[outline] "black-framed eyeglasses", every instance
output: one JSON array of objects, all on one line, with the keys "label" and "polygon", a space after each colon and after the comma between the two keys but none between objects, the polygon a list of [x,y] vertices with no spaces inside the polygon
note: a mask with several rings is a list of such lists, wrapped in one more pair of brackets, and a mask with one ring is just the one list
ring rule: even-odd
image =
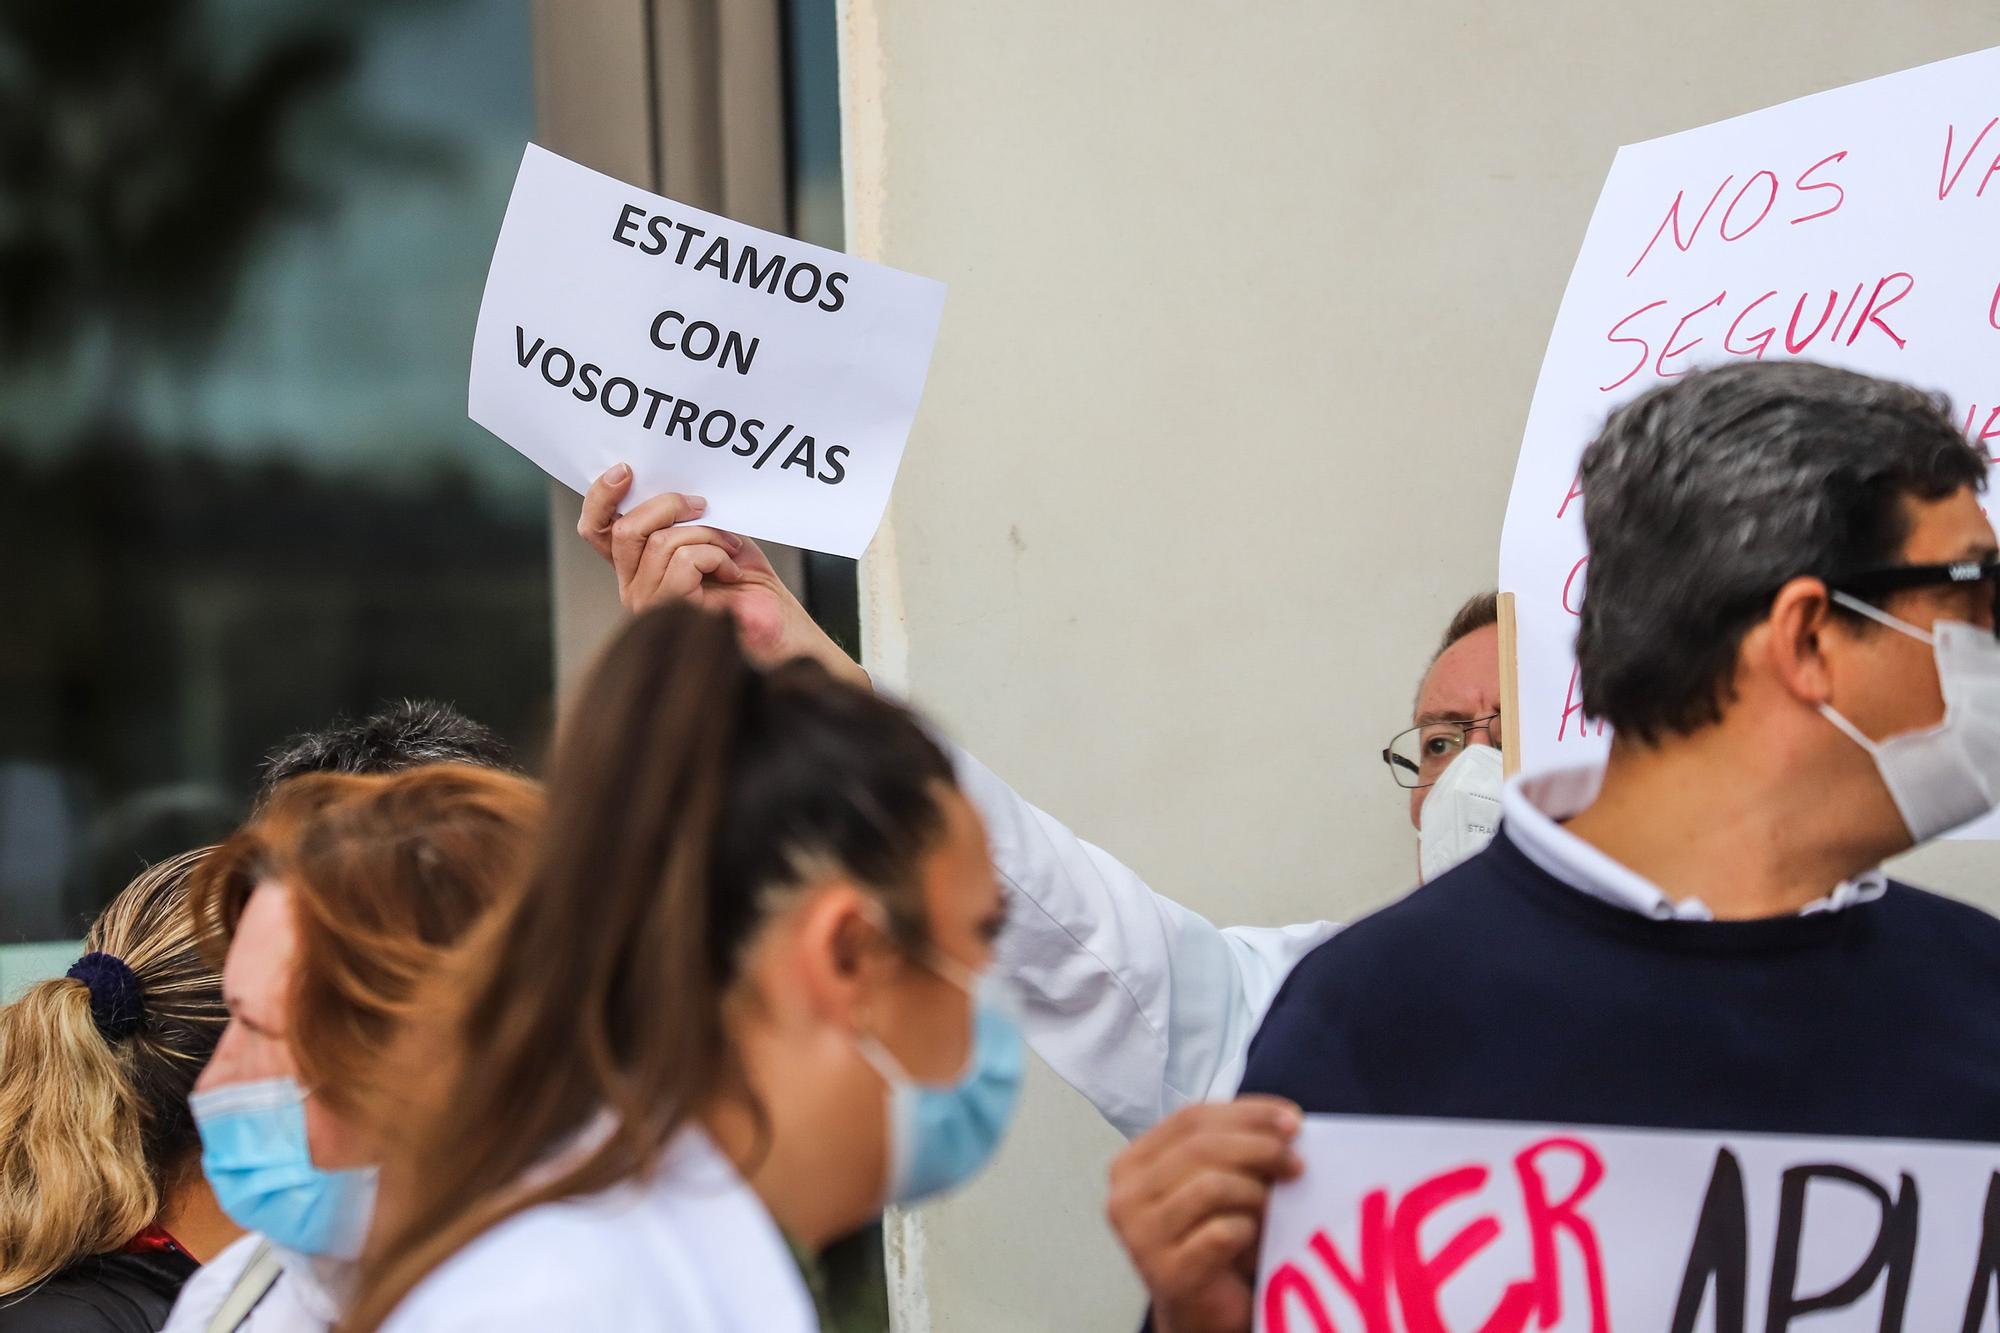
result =
[{"label": "black-framed eyeglasses", "polygon": [[2000,626],[2000,555],[1943,563],[1890,565],[1859,571],[1827,581],[1829,590],[1865,600],[1873,599],[1908,590],[1933,587],[1984,587],[1985,603],[1993,612],[1996,626]]},{"label": "black-framed eyeglasses", "polygon": [[1477,718],[1439,720],[1414,726],[1394,736],[1380,754],[1398,785],[1406,789],[1425,788],[1435,783],[1452,761],[1470,744],[1475,733],[1483,733],[1485,740],[1496,748],[1503,748],[1501,714],[1495,713]]}]

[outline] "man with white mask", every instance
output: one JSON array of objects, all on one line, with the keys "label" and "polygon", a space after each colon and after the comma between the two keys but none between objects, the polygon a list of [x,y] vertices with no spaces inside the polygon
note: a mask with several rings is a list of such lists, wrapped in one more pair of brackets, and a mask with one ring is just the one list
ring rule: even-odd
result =
[{"label": "man with white mask", "polygon": [[1497,594],[1485,591],[1469,599],[1455,614],[1419,685],[1412,725],[1392,738],[1381,755],[1396,783],[1410,791],[1410,816],[1419,833],[1419,878],[1429,881],[1483,848],[1497,829],[1503,776]]},{"label": "man with white mask", "polygon": [[[1884,877],[1882,861],[1987,813],[2000,799],[2000,547],[1981,504],[1988,466],[1940,401],[1903,385],[1808,362],[1741,362],[1680,377],[1615,412],[1583,456],[1584,521],[1591,555],[1577,645],[1585,712],[1614,728],[1608,759],[1508,784],[1502,828],[1486,850],[1302,959],[1256,1035],[1238,1102],[1185,1111],[1132,1145],[1113,1172],[1112,1218],[1154,1296],[1156,1333],[1249,1333],[1252,1257],[1267,1184],[1297,1169],[1283,1151],[1301,1112],[2000,1144],[2000,919]],[[1174,1213],[1160,1199],[1217,1200]],[[1190,1249],[1189,1237],[1221,1234],[1228,1242]]]},{"label": "man with white mask", "polygon": [[[1222,928],[1149,888],[1137,873],[1030,803],[963,750],[953,752],[960,782],[986,822],[996,864],[1015,906],[994,966],[1018,987],[1023,1031],[1035,1052],[1127,1136],[1139,1134],[1184,1104],[1233,1095],[1251,1036],[1295,962],[1337,932],[1337,923]],[[578,532],[614,566],[623,604],[634,613],[674,599],[725,609],[736,619],[746,650],[765,663],[806,655],[844,678],[866,684],[866,674],[815,624],[752,541],[701,524],[702,498],[665,493],[617,514],[632,477],[622,464],[608,471],[586,494]],[[1473,597],[1457,611],[1420,684],[1412,727],[1397,735],[1382,756],[1399,785],[1410,788],[1410,818],[1421,833],[1423,874],[1433,875],[1477,851],[1492,834],[1500,791],[1499,660],[1496,597],[1490,592]]]}]

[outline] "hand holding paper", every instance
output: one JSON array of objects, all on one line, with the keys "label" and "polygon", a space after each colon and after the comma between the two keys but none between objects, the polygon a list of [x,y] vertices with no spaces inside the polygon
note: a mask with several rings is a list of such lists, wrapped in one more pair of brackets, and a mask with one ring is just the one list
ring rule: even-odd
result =
[{"label": "hand holding paper", "polygon": [[1253,1267],[1262,1216],[1274,1182],[1291,1178],[1300,1168],[1290,1146],[1302,1120],[1296,1106],[1280,1099],[1252,1095],[1230,1103],[1204,1103],[1187,1106],[1135,1141],[1113,1164],[1109,1215],[1153,1299],[1155,1333],[1246,1333],[1252,1315]]},{"label": "hand holding paper", "polygon": [[631,488],[631,471],[614,468],[594,483],[584,497],[578,532],[615,570],[622,604],[633,614],[678,600],[723,610],[735,621],[743,648],[754,661],[767,666],[799,657],[811,657],[837,676],[868,689],[868,676],[812,619],[754,542],[699,523],[706,510],[706,500],[670,492],[638,504],[621,517],[617,510]]}]

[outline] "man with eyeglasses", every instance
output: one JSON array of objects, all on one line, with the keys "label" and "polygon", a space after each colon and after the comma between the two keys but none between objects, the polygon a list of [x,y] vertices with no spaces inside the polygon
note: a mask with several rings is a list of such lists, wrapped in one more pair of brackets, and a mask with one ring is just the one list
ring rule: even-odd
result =
[{"label": "man with eyeglasses", "polygon": [[[1008,930],[998,946],[995,970],[1012,978],[1020,997],[1024,1032],[1039,1055],[1123,1133],[1134,1136],[1189,1102],[1230,1096],[1236,1089],[1250,1037],[1295,962],[1334,934],[1336,923],[1219,928],[1198,914],[1152,891],[1135,872],[1029,803],[970,755],[956,752],[961,787],[982,812],[998,869],[1014,900]],[[677,598],[729,610],[748,652],[762,662],[812,656],[843,677],[867,685],[867,676],[810,618],[752,541],[699,524],[703,501],[671,493],[617,514],[631,475],[621,466],[605,474],[586,495],[578,532],[613,565],[624,605],[634,612]],[[1426,867],[1473,853],[1490,836],[1499,808],[1499,678],[1496,598],[1487,591],[1460,607],[1419,686],[1416,728],[1392,741],[1391,773],[1411,791],[1410,820],[1421,829]],[[1471,764],[1441,765],[1436,757],[1464,747]],[[1431,805],[1451,813],[1446,820],[1421,815]]]},{"label": "man with eyeglasses", "polygon": [[2000,1144],[2000,922],[1985,911],[1886,880],[1882,861],[1983,815],[2000,803],[2000,546],[1980,504],[1988,467],[1940,401],[1899,384],[1805,362],[1741,362],[1680,377],[1613,414],[1581,463],[1590,564],[1577,646],[1586,713],[1615,729],[1609,760],[1509,785],[1503,827],[1488,849],[1390,907],[1357,922],[1299,963],[1254,1040],[1238,1103],[1179,1115],[1133,1144],[1114,1169],[1113,1219],[1156,1301],[1156,1333],[1248,1333],[1257,1225],[1270,1182],[1298,1169],[1286,1149],[1301,1112]]},{"label": "man with eyeglasses", "polygon": [[1430,880],[1485,847],[1498,825],[1503,778],[1497,595],[1488,591],[1471,598],[1455,614],[1419,686],[1413,725],[1394,736],[1381,755],[1393,779],[1410,793],[1410,818],[1419,833],[1419,879]]}]

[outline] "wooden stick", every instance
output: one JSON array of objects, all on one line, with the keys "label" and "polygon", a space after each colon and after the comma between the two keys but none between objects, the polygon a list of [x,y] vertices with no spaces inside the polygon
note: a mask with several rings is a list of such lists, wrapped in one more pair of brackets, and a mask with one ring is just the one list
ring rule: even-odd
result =
[{"label": "wooden stick", "polygon": [[1521,760],[1519,733],[1522,725],[1519,704],[1518,644],[1515,593],[1501,591],[1497,601],[1500,680],[1500,693],[1503,736],[1503,773],[1510,778],[1519,771]]}]

